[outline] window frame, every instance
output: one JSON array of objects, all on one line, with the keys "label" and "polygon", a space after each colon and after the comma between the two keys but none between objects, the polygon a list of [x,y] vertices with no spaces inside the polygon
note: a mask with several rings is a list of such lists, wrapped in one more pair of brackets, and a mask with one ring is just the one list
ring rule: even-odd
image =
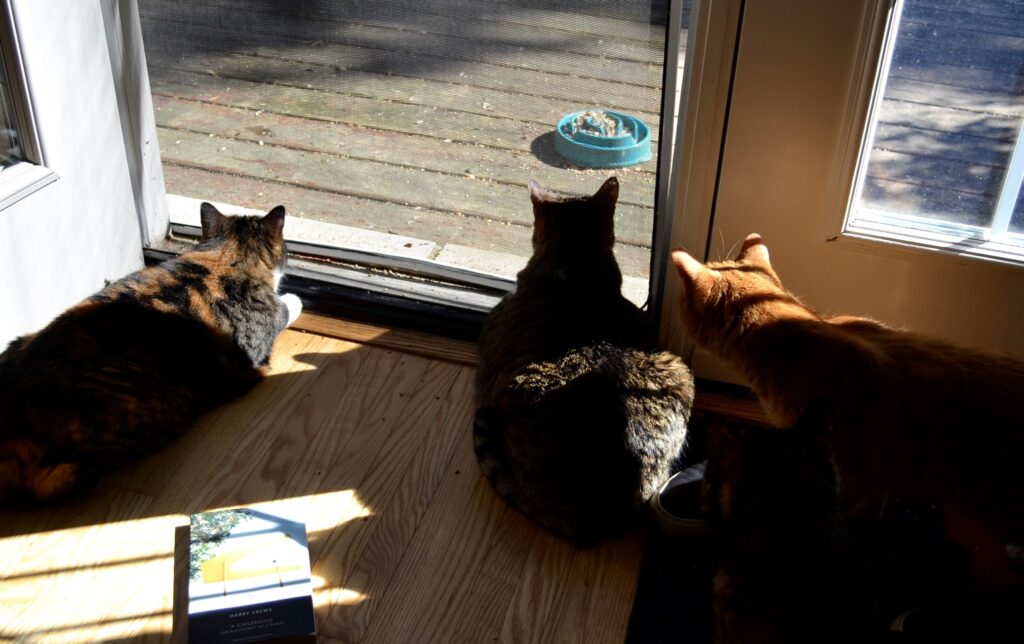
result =
[{"label": "window frame", "polygon": [[[935,251],[937,257],[947,256],[954,261],[961,259],[996,262],[1008,265],[1024,265],[1024,235],[1003,230],[997,237],[990,234],[991,228],[947,222],[923,216],[890,212],[860,205],[872,147],[899,31],[905,0],[884,0],[871,15],[866,45],[860,53],[863,73],[851,90],[852,104],[860,109],[848,115],[849,133],[829,202],[841,207],[842,216],[822,222],[824,238],[846,244],[891,246],[898,253],[900,248]],[[1022,122],[1001,192],[1000,205],[995,209],[1009,209],[1010,213],[1003,213],[1008,225],[1014,203],[1004,204],[1007,183],[1020,176],[1024,162],[1024,122]],[[878,49],[878,58],[864,58]],[[851,177],[851,183],[844,182],[840,177]]]},{"label": "window frame", "polygon": [[0,0],[0,48],[3,60],[3,71],[8,79],[19,141],[25,160],[12,165],[0,172],[0,212],[57,180],[58,175],[45,166],[44,152],[33,107],[29,81],[23,61],[17,26],[10,0]]}]

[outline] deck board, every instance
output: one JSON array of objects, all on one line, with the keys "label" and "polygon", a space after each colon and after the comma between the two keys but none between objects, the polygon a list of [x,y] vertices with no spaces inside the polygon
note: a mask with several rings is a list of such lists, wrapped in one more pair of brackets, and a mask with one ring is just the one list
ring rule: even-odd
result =
[{"label": "deck board", "polygon": [[[621,79],[604,73],[612,61],[590,55],[589,77],[583,78],[563,71],[558,73],[536,69],[542,67],[557,68],[559,58],[568,55],[557,51],[533,52],[536,58],[557,59],[530,69],[515,65],[500,53],[479,48],[475,57],[468,51],[464,56],[458,39],[452,39],[442,53],[426,54],[411,48],[406,41],[393,42],[386,50],[383,43],[376,47],[354,46],[333,42],[328,38],[310,44],[308,37],[283,31],[264,31],[255,26],[240,32],[238,26],[218,27],[200,23],[165,20],[152,22],[150,28],[162,34],[191,34],[185,42],[176,37],[163,36],[149,39],[155,44],[146,49],[162,56],[191,57],[196,49],[250,52],[265,58],[276,58],[293,61],[292,72],[301,75],[303,63],[327,65],[340,71],[353,71],[418,78],[474,87],[563,100],[589,106],[598,97],[602,106],[657,113],[660,103],[660,70],[652,69],[650,64],[629,63],[636,71],[628,75],[636,84],[624,85]],[[525,59],[526,53],[516,53]]]},{"label": "deck board", "polygon": [[[495,182],[525,190],[524,175],[537,179],[546,189],[568,195],[578,188],[581,180],[604,175],[600,172],[579,170],[567,173],[541,162],[535,155],[525,151],[510,154],[509,151],[452,141],[448,143],[424,131],[423,135],[403,138],[401,150],[394,146],[394,131],[362,127],[327,121],[318,121],[265,110],[256,111],[238,107],[206,103],[162,95],[154,97],[158,127],[259,143],[295,150],[333,154],[344,158],[418,169],[472,179],[479,175]],[[623,173],[632,178],[620,187],[619,203],[641,207],[655,180],[655,173],[631,170]]]},{"label": "deck board", "polygon": [[[532,224],[532,212],[526,204],[528,196],[522,187],[461,176],[452,177],[418,169],[350,158],[340,158],[335,155],[277,147],[269,160],[263,145],[236,139],[223,139],[193,132],[163,130],[159,132],[164,163],[209,169],[227,174],[252,177],[355,197],[370,198],[380,195],[396,203],[451,212],[458,216],[528,226]],[[622,203],[615,213],[617,238],[626,243],[643,246],[649,238],[652,210]],[[591,190],[597,190],[601,181],[593,181]]]}]

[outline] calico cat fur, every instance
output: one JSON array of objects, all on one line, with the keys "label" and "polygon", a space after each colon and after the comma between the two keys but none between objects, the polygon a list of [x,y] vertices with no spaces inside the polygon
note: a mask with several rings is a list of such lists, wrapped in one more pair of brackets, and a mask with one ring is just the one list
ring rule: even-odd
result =
[{"label": "calico cat fur", "polygon": [[480,364],[477,375],[477,408],[474,431],[476,451],[482,470],[502,499],[557,535],[578,540],[594,540],[616,533],[630,524],[664,479],[683,446],[694,390],[688,367],[675,355],[655,350],[643,313],[621,295],[621,274],[613,254],[615,205],[619,184],[613,176],[592,197],[558,200],[533,183],[529,183],[534,212],[533,255],[518,277],[516,291],[502,300],[486,320],[479,340]]},{"label": "calico cat fur", "polygon": [[1024,491],[1019,470],[1024,460],[1024,433],[1019,406],[1024,390],[1024,361],[1013,356],[958,346],[940,339],[888,327],[874,320],[852,316],[822,317],[785,290],[770,263],[768,252],[759,235],[751,234],[735,260],[702,264],[680,249],[670,255],[682,279],[684,292],[679,305],[684,325],[694,340],[725,360],[747,379],[773,423],[780,427],[793,426],[811,400],[820,399],[827,407],[834,425],[836,461],[840,475],[842,503],[851,517],[874,518],[880,515],[888,491],[906,500],[942,499],[988,525],[1001,538],[1019,543],[1024,535]]},{"label": "calico cat fur", "polygon": [[838,502],[837,479],[832,457],[829,419],[822,405],[812,403],[795,426],[783,431],[761,428],[732,427],[720,421],[708,427],[708,462],[704,483],[705,503],[716,535],[717,565],[712,588],[717,643],[792,644],[819,642],[861,644],[872,640],[878,628],[877,614],[869,568],[850,533]]},{"label": "calico cat fur", "polygon": [[146,268],[113,283],[63,313],[40,331],[14,339],[0,357],[0,500],[26,496],[40,501],[57,500],[82,491],[109,470],[162,447],[185,431],[200,414],[247,391],[260,380],[275,338],[298,315],[302,305],[294,295],[278,296],[275,287],[287,259],[282,235],[286,210],[280,205],[261,217],[226,217],[208,203],[201,204],[202,238],[194,250],[156,266]]}]

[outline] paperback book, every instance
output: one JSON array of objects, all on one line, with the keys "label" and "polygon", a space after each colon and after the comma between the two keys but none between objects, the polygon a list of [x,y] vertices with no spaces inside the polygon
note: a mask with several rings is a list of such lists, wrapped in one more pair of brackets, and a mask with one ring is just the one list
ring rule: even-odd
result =
[{"label": "paperback book", "polygon": [[290,518],[259,510],[241,508],[193,514],[190,523],[189,598],[189,641],[220,643],[272,642],[315,642],[311,573],[306,531],[303,523]]}]

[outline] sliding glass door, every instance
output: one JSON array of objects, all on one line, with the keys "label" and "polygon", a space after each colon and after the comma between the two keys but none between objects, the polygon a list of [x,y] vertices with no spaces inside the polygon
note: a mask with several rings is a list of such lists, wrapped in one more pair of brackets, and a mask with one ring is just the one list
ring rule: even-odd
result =
[{"label": "sliding glass door", "polygon": [[[357,282],[362,278],[395,293],[442,302],[447,295],[430,287],[435,281],[463,284],[459,305],[486,311],[509,288],[531,252],[532,211],[526,186],[532,178],[559,195],[591,194],[612,174],[620,178],[616,253],[625,277],[624,294],[639,305],[647,302],[659,178],[669,159],[662,142],[671,141],[687,13],[663,0],[487,1],[451,0],[356,2],[289,2],[137,0],[172,231],[186,237],[196,232],[199,201],[214,201],[230,212],[263,212],[281,202],[292,216],[285,227],[297,270]],[[617,124],[621,151],[580,149],[574,133],[604,117]]]}]

